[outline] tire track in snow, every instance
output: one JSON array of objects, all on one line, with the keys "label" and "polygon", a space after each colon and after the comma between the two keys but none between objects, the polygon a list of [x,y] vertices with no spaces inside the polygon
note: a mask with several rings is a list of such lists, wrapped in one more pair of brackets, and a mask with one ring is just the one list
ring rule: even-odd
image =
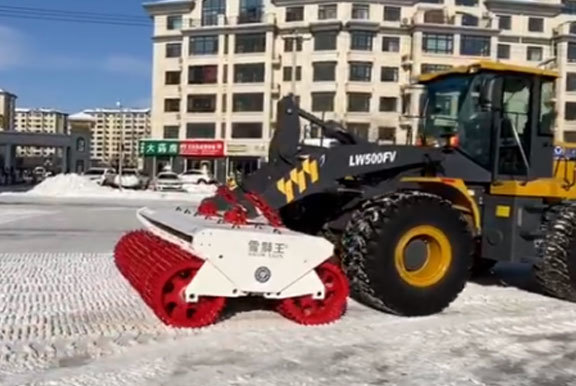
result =
[{"label": "tire track in snow", "polygon": [[0,210],[0,225],[32,218],[37,217],[45,216],[57,213],[58,212],[52,211],[41,210],[29,209],[9,209],[7,210]]},{"label": "tire track in snow", "polygon": [[[459,348],[465,341],[501,347],[513,337],[532,336],[536,334],[576,333],[576,305],[510,288],[488,287],[470,284],[456,302],[443,314],[420,318],[401,318],[377,312],[353,302],[344,318],[334,325],[312,328],[298,326],[271,312],[259,311],[241,313],[219,324],[198,331],[171,329],[161,324],[117,271],[110,254],[0,254],[0,356],[0,376],[4,376],[3,384],[22,384],[43,378],[66,384],[145,384],[145,380],[160,383],[173,376],[182,358],[199,356],[203,360],[225,355],[227,351],[238,347],[255,357],[269,358],[263,364],[247,359],[236,364],[231,360],[228,367],[243,374],[260,371],[264,374],[261,382],[249,377],[238,383],[261,384],[281,382],[283,376],[306,384],[306,377],[325,377],[331,383],[330,374],[306,366],[302,356],[330,357],[328,347],[333,346],[332,354],[345,351],[351,347],[393,348],[385,359],[399,361],[417,351],[429,372],[441,371],[444,366],[435,359],[446,347]],[[216,374],[209,369],[199,376],[198,381],[213,379],[226,384],[232,379],[230,374]],[[511,358],[524,358],[526,354],[522,347],[511,343],[507,355]],[[301,376],[280,364],[294,362],[298,369],[305,368]],[[393,378],[411,366],[399,366],[399,373],[390,370]],[[281,371],[270,370],[277,365],[281,367]],[[370,360],[371,353],[367,353],[365,360]],[[341,375],[342,382],[348,378]]]}]

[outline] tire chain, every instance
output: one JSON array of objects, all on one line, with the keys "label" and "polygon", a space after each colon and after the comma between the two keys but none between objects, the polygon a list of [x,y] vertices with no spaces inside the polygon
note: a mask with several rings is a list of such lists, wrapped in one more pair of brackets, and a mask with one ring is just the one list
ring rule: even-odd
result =
[{"label": "tire chain", "polygon": [[537,245],[537,251],[540,259],[534,266],[534,271],[536,279],[544,291],[550,295],[562,299],[572,301],[576,301],[576,290],[569,275],[568,263],[569,251],[576,236],[576,204],[561,204],[553,207],[544,215],[544,220],[541,228],[545,233],[544,237],[536,241]]},{"label": "tire chain", "polygon": [[[407,201],[412,202],[428,199],[432,199],[447,207],[452,207],[450,202],[436,195],[418,191],[402,191],[384,195],[378,196],[362,204],[360,208],[354,212],[351,219],[347,225],[342,238],[342,249],[348,252],[343,253],[342,260],[343,267],[350,281],[351,293],[360,300],[375,308],[387,312],[398,313],[384,304],[376,295],[371,285],[364,263],[364,256],[368,253],[367,248],[368,241],[382,222],[386,223],[391,214],[398,210],[399,204]],[[468,226],[464,220],[463,225]]]}]

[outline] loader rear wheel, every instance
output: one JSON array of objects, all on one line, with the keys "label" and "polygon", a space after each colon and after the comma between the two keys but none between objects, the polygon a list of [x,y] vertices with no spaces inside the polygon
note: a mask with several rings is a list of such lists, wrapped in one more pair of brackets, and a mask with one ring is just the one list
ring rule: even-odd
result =
[{"label": "loader rear wheel", "polygon": [[469,277],[473,259],[473,238],[467,222],[462,214],[451,206],[450,202],[438,196],[416,191],[406,191],[382,196],[366,202],[352,217],[342,237],[342,264],[349,279],[353,296],[365,304],[380,310],[406,316],[428,315],[440,312],[450,304],[463,289]]},{"label": "loader rear wheel", "polygon": [[545,233],[538,248],[540,260],[534,266],[534,271],[537,282],[547,294],[560,299],[576,302],[576,205],[557,205],[545,214],[545,218],[543,226]]}]

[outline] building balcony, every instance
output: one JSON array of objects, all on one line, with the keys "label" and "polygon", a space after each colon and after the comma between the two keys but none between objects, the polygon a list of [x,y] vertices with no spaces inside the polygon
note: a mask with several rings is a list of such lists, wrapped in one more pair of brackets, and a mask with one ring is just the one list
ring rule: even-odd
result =
[{"label": "building balcony", "polygon": [[475,15],[471,13],[458,12],[456,13],[451,12],[446,9],[420,9],[413,15],[412,24],[421,26],[425,25],[457,27],[487,29],[493,29],[495,24],[492,17],[488,14],[484,14],[480,16]]},{"label": "building balcony", "polygon": [[576,21],[568,21],[570,22],[565,22],[560,24],[554,28],[553,33],[554,37],[567,36],[576,36]]},{"label": "building balcony", "polygon": [[262,24],[267,25],[275,23],[275,14],[271,13],[255,12],[247,12],[242,14],[242,13],[236,16],[218,15],[210,15],[200,19],[189,19],[185,29],[211,28],[234,27],[247,25]]}]

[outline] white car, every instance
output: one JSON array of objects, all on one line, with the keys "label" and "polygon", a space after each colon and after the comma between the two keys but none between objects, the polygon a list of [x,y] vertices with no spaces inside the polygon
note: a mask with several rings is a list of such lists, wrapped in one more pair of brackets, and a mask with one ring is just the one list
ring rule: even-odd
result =
[{"label": "white car", "polygon": [[158,191],[172,190],[175,191],[183,191],[183,182],[176,173],[172,172],[160,172],[156,177],[152,183],[151,186],[152,189]]},{"label": "white car", "polygon": [[181,180],[182,180],[184,184],[212,184],[216,183],[215,179],[205,170],[195,169],[191,169],[180,174],[179,176]]},{"label": "white car", "polygon": [[138,170],[134,169],[122,169],[122,176],[119,174],[114,177],[112,185],[115,187],[121,187],[129,189],[138,189],[145,188],[147,184],[147,178],[141,174]]},{"label": "white car", "polygon": [[116,173],[114,169],[108,168],[92,168],[83,173],[83,176],[89,180],[94,182],[100,185],[108,185],[112,182],[114,177]]}]

